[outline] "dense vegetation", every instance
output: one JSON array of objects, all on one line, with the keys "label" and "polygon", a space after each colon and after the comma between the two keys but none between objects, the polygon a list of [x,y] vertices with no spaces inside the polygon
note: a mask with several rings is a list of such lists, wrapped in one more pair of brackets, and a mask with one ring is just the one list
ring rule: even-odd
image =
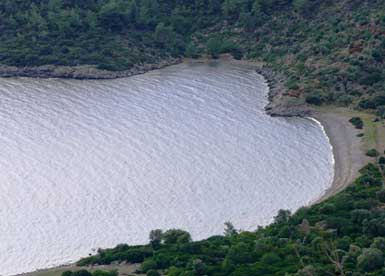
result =
[{"label": "dense vegetation", "polygon": [[184,0],[2,0],[0,4],[0,64],[26,66],[50,64],[65,65],[89,64],[109,70],[122,70],[141,63],[153,63],[170,56],[180,56],[197,57],[202,54],[209,54],[215,57],[224,52],[230,53],[236,58],[255,59],[265,61],[276,70],[284,72],[287,76],[288,95],[313,104],[333,103],[376,111],[379,116],[385,117],[385,69],[385,0]]},{"label": "dense vegetation", "polygon": [[214,236],[205,240],[193,242],[188,232],[174,229],[164,232],[157,230],[150,232],[150,244],[142,246],[129,246],[123,243],[112,249],[99,250],[97,255],[80,260],[77,265],[108,264],[116,261],[121,262],[141,263],[141,272],[157,276],[159,271],[171,276],[204,275],[231,275],[235,276],[278,275],[385,275],[385,194],[383,173],[385,164],[370,164],[361,170],[361,175],[355,183],[339,194],[317,205],[302,208],[292,215],[287,211],[281,210],[275,218],[275,222],[267,227],[258,229],[254,232],[238,232],[230,223],[226,223],[224,236]]}]

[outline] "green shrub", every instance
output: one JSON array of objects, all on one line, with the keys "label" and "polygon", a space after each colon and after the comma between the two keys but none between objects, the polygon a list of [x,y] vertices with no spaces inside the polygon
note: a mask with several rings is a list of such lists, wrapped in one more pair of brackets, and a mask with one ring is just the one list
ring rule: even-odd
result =
[{"label": "green shrub", "polygon": [[350,119],[349,122],[353,124],[356,127],[354,128],[361,129],[363,128],[363,122],[361,118],[359,117],[354,117]]},{"label": "green shrub", "polygon": [[353,101],[353,97],[349,95],[341,95],[343,96],[339,96],[336,100],[336,103],[340,106],[349,106]]},{"label": "green shrub", "polygon": [[161,275],[158,271],[154,270],[149,270],[148,272],[147,270],[146,276],[161,276]]},{"label": "green shrub", "polygon": [[378,161],[379,164],[381,165],[385,165],[385,157],[381,156]]},{"label": "green shrub", "polygon": [[366,155],[370,157],[376,157],[380,154],[379,153],[376,149],[371,149],[367,151]]},{"label": "green shrub", "polygon": [[241,59],[243,55],[242,51],[241,50],[238,45],[236,45],[233,41],[229,40],[223,40],[222,43],[220,51],[222,53],[229,53],[236,59]]},{"label": "green shrub", "polygon": [[375,103],[372,100],[368,99],[364,99],[359,102],[358,106],[363,109],[375,109],[376,107]]},{"label": "green shrub", "polygon": [[70,275],[75,276],[92,276],[92,274],[88,271],[84,269],[83,269],[76,271],[72,272],[72,274]]},{"label": "green shrub", "polygon": [[99,270],[100,269],[96,270],[91,274],[94,276],[118,276],[118,271],[116,270],[107,271]]},{"label": "green shrub", "polygon": [[157,264],[155,260],[151,259],[148,259],[146,260],[141,264],[140,269],[141,271],[146,273],[147,272],[149,271],[157,268]]},{"label": "green shrub", "polygon": [[218,58],[220,53],[221,53],[222,47],[222,40],[218,38],[210,38],[207,43],[207,53],[213,58]]},{"label": "green shrub", "polygon": [[321,105],[323,102],[324,101],[322,96],[321,95],[317,93],[315,93],[308,95],[305,99],[306,103],[314,105]]},{"label": "green shrub", "polygon": [[189,43],[186,48],[185,52],[185,56],[191,58],[198,58],[199,56],[199,52],[198,48],[193,44],[195,43]]},{"label": "green shrub", "polygon": [[241,60],[243,57],[243,53],[241,49],[237,48],[234,48],[230,50],[230,53],[234,59]]},{"label": "green shrub", "polygon": [[373,99],[374,105],[375,103],[376,108],[382,106],[384,106],[385,104],[385,95],[378,95],[374,97]]}]

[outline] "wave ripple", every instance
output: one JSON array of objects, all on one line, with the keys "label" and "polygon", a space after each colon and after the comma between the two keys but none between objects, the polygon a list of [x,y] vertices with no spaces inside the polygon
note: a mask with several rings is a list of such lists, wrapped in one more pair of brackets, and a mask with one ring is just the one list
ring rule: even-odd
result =
[{"label": "wave ripple", "polygon": [[109,247],[124,242],[134,244],[147,242],[148,231],[157,228],[182,228],[191,232],[195,240],[222,233],[224,221],[230,220],[239,228],[247,230],[269,223],[279,209],[295,209],[319,197],[330,184],[333,177],[332,155],[328,141],[320,126],[310,120],[297,118],[271,118],[264,113],[263,109],[267,102],[267,84],[250,68],[222,63],[208,64],[183,64],[125,79],[98,81],[23,79],[0,79],[0,88],[0,274],[13,274],[65,263],[89,254],[92,248]]}]

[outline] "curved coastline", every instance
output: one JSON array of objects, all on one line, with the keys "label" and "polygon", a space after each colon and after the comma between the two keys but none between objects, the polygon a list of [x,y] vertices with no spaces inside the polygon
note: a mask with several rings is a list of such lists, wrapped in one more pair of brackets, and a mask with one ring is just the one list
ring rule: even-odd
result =
[{"label": "curved coastline", "polygon": [[311,118],[320,123],[328,138],[331,145],[334,162],[334,176],[330,187],[324,191],[322,196],[309,204],[310,205],[317,204],[341,191],[353,182],[358,175],[360,169],[370,161],[365,154],[364,147],[361,139],[356,136],[362,131],[354,128],[349,121],[350,117],[346,112],[337,110],[337,108],[331,108],[328,110],[324,110],[311,107],[300,101],[293,100],[293,98],[287,95],[287,90],[285,86],[285,76],[273,71],[270,67],[261,66],[257,70],[267,81],[269,88],[269,103],[265,108],[267,113],[272,116],[295,117],[304,117]]},{"label": "curved coastline", "polygon": [[360,169],[370,161],[366,156],[364,152],[361,139],[356,136],[360,131],[354,128],[349,122],[349,117],[335,112],[322,112],[314,111],[311,116],[321,123],[329,139],[331,145],[334,158],[334,176],[332,184],[318,200],[313,203],[318,203],[332,196],[341,191],[353,182],[358,175]]},{"label": "curved coastline", "polygon": [[[303,104],[298,105],[287,102],[286,89],[284,86],[284,76],[276,73],[270,68],[264,66],[260,63],[245,60],[239,61],[231,59],[227,57],[220,57],[225,61],[230,62],[247,64],[255,66],[257,73],[263,76],[268,85],[268,94],[269,102],[265,109],[268,115],[280,117],[304,117],[316,121],[322,128],[329,140],[332,151],[334,164],[334,171],[332,183],[319,198],[311,202],[309,205],[317,204],[341,191],[353,181],[358,174],[358,170],[367,163],[368,159],[365,156],[360,140],[355,137],[360,131],[356,130],[348,121],[349,118],[332,111],[325,112],[311,108]],[[57,267],[46,268],[24,273],[18,275],[38,276],[39,275],[51,275],[52,272],[58,274],[65,270],[71,269],[78,270],[75,264],[68,263]],[[108,77],[82,77],[79,79],[106,79],[126,77],[139,74],[158,69],[182,62],[191,62],[190,60],[175,60],[171,63],[165,64],[159,67],[147,68],[147,70],[127,75]],[[23,76],[26,77],[32,77],[77,78],[72,76],[57,76],[45,75],[43,76]],[[130,264],[121,264],[132,273],[134,266]],[[209,62],[211,59],[200,59],[191,61],[194,62]]]},{"label": "curved coastline", "polygon": [[316,123],[322,130],[328,141],[330,146],[332,160],[333,172],[332,171],[333,176],[328,186],[328,189],[323,192],[321,197],[316,199],[317,200],[313,200],[310,204],[311,205],[315,204],[323,200],[321,199],[326,195],[326,191],[328,191],[331,187],[335,186],[335,182],[339,181],[336,178],[336,157],[335,159],[336,154],[337,154],[330,137],[327,132],[324,126],[320,121],[313,117],[305,117],[312,121]]}]

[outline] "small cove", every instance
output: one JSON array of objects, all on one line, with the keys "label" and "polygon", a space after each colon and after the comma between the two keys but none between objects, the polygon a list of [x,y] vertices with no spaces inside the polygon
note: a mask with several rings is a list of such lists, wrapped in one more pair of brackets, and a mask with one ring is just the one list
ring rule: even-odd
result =
[{"label": "small cove", "polygon": [[238,228],[250,230],[270,222],[279,209],[296,209],[319,198],[330,185],[333,178],[333,157],[328,139],[318,123],[305,118],[272,118],[265,114],[264,107],[267,103],[267,84],[251,67],[219,62],[208,64],[181,64],[124,79],[96,81],[45,79],[0,79],[0,145],[2,149],[0,156],[0,206],[2,242],[0,246],[0,274],[8,275],[66,263],[91,253],[93,249],[112,246],[124,242],[132,244],[146,243],[150,229],[182,228],[189,231],[195,240],[222,233],[223,223],[229,220]]}]

